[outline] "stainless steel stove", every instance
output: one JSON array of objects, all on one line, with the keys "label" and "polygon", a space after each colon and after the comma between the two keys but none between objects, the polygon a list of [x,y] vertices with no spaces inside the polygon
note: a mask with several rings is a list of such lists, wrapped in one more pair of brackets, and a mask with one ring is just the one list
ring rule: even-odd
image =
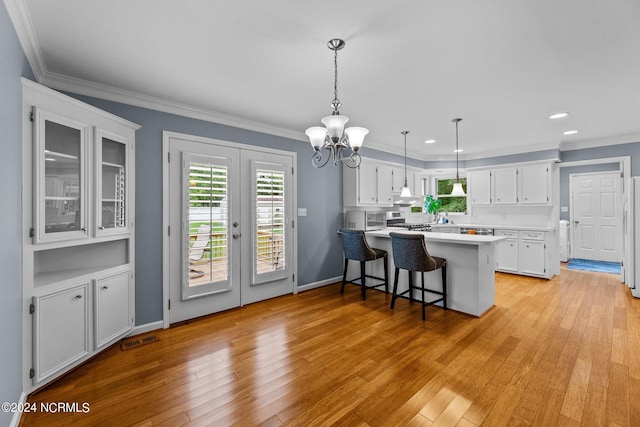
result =
[{"label": "stainless steel stove", "polygon": [[386,213],[386,224],[387,228],[396,228],[408,230],[413,231],[431,231],[431,225],[426,223],[406,223],[405,213],[401,211],[390,211]]}]

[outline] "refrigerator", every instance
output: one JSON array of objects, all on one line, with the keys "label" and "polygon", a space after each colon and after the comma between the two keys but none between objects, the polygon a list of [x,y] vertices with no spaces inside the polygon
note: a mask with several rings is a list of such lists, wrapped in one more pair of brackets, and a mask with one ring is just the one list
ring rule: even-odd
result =
[{"label": "refrigerator", "polygon": [[621,276],[622,282],[626,284],[630,289],[633,296],[640,299],[640,263],[638,259],[640,255],[640,237],[636,231],[640,231],[640,177],[631,177],[625,182],[622,200],[622,206],[624,258],[622,263]]}]

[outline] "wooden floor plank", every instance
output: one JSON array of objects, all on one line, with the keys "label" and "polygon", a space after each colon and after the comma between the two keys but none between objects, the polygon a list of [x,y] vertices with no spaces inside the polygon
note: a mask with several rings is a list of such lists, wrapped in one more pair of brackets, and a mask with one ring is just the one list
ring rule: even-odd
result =
[{"label": "wooden floor plank", "polygon": [[615,275],[562,269],[560,275],[548,280],[496,273],[496,306],[480,319],[430,306],[425,323],[420,320],[420,306],[401,300],[393,311],[389,309],[390,296],[371,290],[363,303],[358,287],[349,285],[342,296],[338,284],[269,300],[183,323],[166,330],[153,331],[160,341],[123,352],[116,345],[28,398],[28,402],[88,402],[89,413],[24,413],[20,426],[95,426],[99,425],[172,426],[226,426],[336,425],[341,426],[449,425],[468,426],[640,425],[640,326],[640,304]]}]

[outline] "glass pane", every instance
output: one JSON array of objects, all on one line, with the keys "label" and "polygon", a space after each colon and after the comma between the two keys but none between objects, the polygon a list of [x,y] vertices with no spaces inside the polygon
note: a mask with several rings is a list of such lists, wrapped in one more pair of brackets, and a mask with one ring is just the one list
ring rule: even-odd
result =
[{"label": "glass pane", "polygon": [[126,217],[125,213],[126,206],[125,167],[126,145],[106,138],[102,138],[102,175],[101,179],[102,183],[101,194],[101,226],[106,229],[113,228],[124,228],[126,225]]},{"label": "glass pane", "polygon": [[80,230],[82,226],[80,217],[81,207],[81,187],[80,180],[81,166],[80,162],[81,144],[81,131],[77,129],[68,127],[51,121],[45,121],[45,233],[51,233]]},{"label": "glass pane", "polygon": [[256,270],[256,275],[278,270],[284,270],[286,261],[285,256],[285,224],[284,173],[280,171],[261,170],[256,171],[256,240],[257,244],[255,248]]},{"label": "glass pane", "polygon": [[229,268],[229,261],[227,256],[228,214],[227,196],[228,192],[227,167],[222,166],[190,162],[189,167],[189,224],[188,228],[189,246],[189,286],[193,287],[228,280]]}]

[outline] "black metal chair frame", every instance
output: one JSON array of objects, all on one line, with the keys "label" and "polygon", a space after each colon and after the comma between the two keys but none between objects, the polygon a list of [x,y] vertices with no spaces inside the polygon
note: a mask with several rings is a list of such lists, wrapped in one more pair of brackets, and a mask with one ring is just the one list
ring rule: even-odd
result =
[{"label": "black metal chair frame", "polygon": [[[427,270],[407,270],[408,274],[408,280],[409,284],[408,289],[399,294],[397,291],[400,267],[395,266],[393,294],[390,308],[394,309],[396,299],[408,293],[410,303],[414,302],[412,290],[416,289],[421,291],[422,299],[422,320],[426,320],[425,308],[430,305],[433,305],[439,302],[443,302],[443,309],[447,310],[447,292],[446,269],[447,263],[445,259],[439,258],[444,260],[443,266],[436,268]],[[424,282],[424,271],[436,271],[437,269],[441,269],[442,283],[442,291],[426,288]],[[414,285],[414,272],[421,272],[421,286]],[[426,301],[425,296],[425,291],[442,297],[430,301]],[[424,239],[421,238],[425,257],[434,259],[428,252],[424,243]],[[410,235],[398,233],[390,233],[392,240],[395,234],[399,238],[416,235]],[[396,258],[394,253],[394,260]]]},{"label": "black metal chair frame", "polygon": [[[346,279],[349,261],[349,260],[360,261],[360,275],[361,299],[366,301],[366,289],[371,289],[383,286],[385,287],[385,294],[388,294],[389,290],[388,269],[388,255],[386,251],[378,249],[374,249],[369,246],[364,235],[364,230],[356,230],[340,229],[339,232],[341,235],[347,233],[361,235],[363,240],[364,250],[369,255],[363,259],[358,259],[350,258],[345,254],[344,269],[341,290],[341,294],[344,294],[345,284],[348,283],[359,285],[355,282],[358,278],[351,280]],[[366,274],[365,269],[366,262],[377,260],[379,259],[383,259],[384,265],[384,278]],[[382,281],[382,283],[371,285],[366,285],[366,278],[369,278]]]}]

